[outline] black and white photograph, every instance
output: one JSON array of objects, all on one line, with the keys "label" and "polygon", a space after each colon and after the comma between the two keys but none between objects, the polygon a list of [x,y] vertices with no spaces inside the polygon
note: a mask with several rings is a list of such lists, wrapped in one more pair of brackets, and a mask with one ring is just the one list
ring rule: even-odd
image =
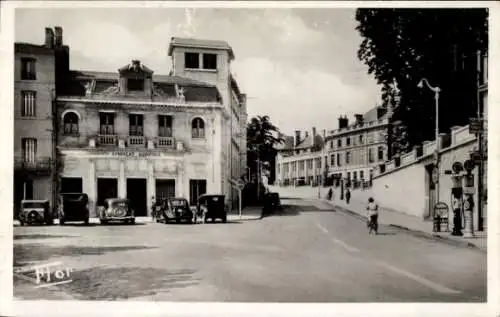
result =
[{"label": "black and white photograph", "polygon": [[[488,74],[498,84],[498,23],[498,2],[434,2],[434,7],[422,2],[342,2],[343,6],[330,2],[203,2],[119,1],[51,2],[9,1],[2,3],[2,59],[4,63],[2,110],[2,187],[4,262],[2,280],[12,284],[10,308],[1,315],[52,315],[56,309],[65,316],[84,313],[80,309],[65,310],[67,304],[101,305],[123,303],[124,315],[134,305],[179,304],[241,304],[247,316],[263,314],[258,304],[277,303],[275,312],[290,317],[284,310],[287,304],[448,304],[447,308],[424,313],[434,316],[463,315],[452,306],[460,303],[475,304],[477,316],[498,316],[498,183],[498,127],[488,124],[488,111],[498,116],[498,92],[488,92]],[[210,312],[201,306],[189,306],[199,317]],[[375,314],[377,309],[367,307],[362,315]]]}]

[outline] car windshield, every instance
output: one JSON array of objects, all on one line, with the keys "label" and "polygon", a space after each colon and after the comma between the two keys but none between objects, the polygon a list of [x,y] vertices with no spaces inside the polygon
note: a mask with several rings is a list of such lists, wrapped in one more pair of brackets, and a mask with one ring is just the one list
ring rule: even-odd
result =
[{"label": "car windshield", "polygon": [[127,207],[128,205],[129,204],[125,201],[116,201],[118,202],[113,202],[112,205],[114,207]]},{"label": "car windshield", "polygon": [[183,200],[171,200],[170,203],[172,207],[183,207],[187,206],[187,201]]},{"label": "car windshield", "polygon": [[21,205],[23,205],[23,208],[45,208],[46,203],[42,202],[25,202]]}]

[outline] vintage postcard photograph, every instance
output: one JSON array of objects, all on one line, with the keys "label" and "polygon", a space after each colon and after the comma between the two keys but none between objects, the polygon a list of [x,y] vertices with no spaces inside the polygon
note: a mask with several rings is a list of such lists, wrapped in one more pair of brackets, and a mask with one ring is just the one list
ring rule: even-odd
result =
[{"label": "vintage postcard photograph", "polygon": [[[2,183],[4,264],[2,278],[5,283],[2,315],[24,316],[121,315],[223,316],[226,307],[234,312],[226,316],[357,314],[364,315],[498,316],[498,172],[497,127],[488,124],[488,118],[498,116],[498,92],[489,91],[489,86],[498,88],[498,2],[431,3],[419,2],[258,2],[50,2],[10,1],[2,3],[2,128],[4,177]],[[344,304],[378,304],[383,306],[352,305],[349,312]]]}]

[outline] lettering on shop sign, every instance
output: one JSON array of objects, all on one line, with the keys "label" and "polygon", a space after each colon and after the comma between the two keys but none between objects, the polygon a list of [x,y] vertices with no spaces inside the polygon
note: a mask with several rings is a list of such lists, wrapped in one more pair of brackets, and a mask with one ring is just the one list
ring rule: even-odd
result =
[{"label": "lettering on shop sign", "polygon": [[136,152],[128,151],[130,152],[122,151],[118,151],[116,152],[112,152],[112,156],[127,157],[147,157],[156,156],[156,154],[152,152]]}]

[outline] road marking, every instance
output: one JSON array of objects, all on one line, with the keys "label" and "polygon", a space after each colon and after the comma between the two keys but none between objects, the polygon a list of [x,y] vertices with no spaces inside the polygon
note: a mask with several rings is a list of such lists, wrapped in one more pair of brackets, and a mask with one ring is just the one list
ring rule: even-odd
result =
[{"label": "road marking", "polygon": [[[347,251],[355,253],[358,252],[360,252],[360,250],[354,247],[350,246],[342,241],[333,237],[330,237],[332,242],[333,242],[341,246],[347,250]],[[317,227],[325,233],[328,234],[329,232],[327,229],[320,224],[316,224]]]},{"label": "road marking", "polygon": [[446,294],[460,294],[461,292],[457,290],[452,289],[431,281],[423,277],[421,277],[406,271],[393,266],[383,262],[376,261],[377,264],[386,268],[394,272],[407,277],[438,292]]}]

